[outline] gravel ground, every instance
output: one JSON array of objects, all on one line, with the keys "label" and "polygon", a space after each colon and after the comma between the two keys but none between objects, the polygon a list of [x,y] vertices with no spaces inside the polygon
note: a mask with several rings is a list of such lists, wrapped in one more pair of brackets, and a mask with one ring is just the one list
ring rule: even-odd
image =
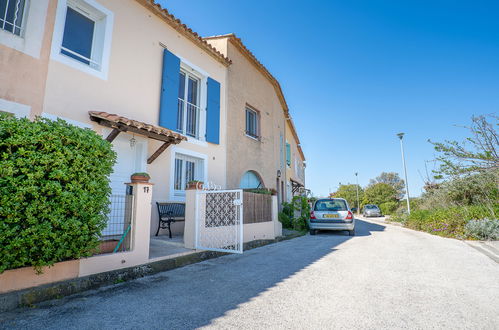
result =
[{"label": "gravel ground", "polygon": [[182,329],[203,328],[230,329],[234,328],[251,329],[274,328],[289,329],[329,329],[333,328],[356,329],[388,328],[435,329],[499,329],[499,264],[465,243],[457,240],[443,238],[390,225],[358,220],[356,237],[349,237],[346,232],[340,233],[321,232],[315,236],[307,236],[251,250],[241,255],[230,255],[144,278],[42,304],[38,306],[0,315],[0,329]]}]

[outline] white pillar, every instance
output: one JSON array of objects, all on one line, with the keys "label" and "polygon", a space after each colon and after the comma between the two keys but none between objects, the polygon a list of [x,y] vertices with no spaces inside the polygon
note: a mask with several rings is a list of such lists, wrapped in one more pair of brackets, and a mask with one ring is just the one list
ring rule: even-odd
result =
[{"label": "white pillar", "polygon": [[197,205],[196,204],[196,197],[197,189],[186,189],[185,194],[185,216],[184,239],[184,244],[185,248],[191,249],[195,249],[195,239],[196,209]]},{"label": "white pillar", "polygon": [[134,197],[133,202],[132,229],[132,244],[134,253],[143,257],[146,262],[149,257],[150,234],[151,216],[152,183],[129,183],[128,186],[132,187]]}]

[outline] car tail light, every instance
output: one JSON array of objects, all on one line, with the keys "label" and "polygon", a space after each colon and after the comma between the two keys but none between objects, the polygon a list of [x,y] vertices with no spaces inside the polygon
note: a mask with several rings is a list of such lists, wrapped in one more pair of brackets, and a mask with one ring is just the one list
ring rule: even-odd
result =
[{"label": "car tail light", "polygon": [[314,212],[312,211],[310,215],[310,219],[316,219]]},{"label": "car tail light", "polygon": [[348,211],[348,213],[345,219],[350,220],[354,219],[353,218],[353,215],[351,211]]}]

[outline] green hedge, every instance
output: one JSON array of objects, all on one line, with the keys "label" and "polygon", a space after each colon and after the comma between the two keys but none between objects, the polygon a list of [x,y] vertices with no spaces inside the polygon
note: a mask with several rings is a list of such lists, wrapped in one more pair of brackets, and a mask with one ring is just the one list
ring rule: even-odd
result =
[{"label": "green hedge", "polygon": [[34,266],[37,271],[41,271],[42,266],[51,265],[56,262],[88,256],[97,246],[100,233],[106,225],[106,214],[108,210],[110,190],[108,178],[115,162],[116,156],[110,144],[92,130],[79,128],[61,120],[55,121],[40,118],[33,122],[26,119],[17,119],[0,115],[0,273],[6,270],[26,266]]},{"label": "green hedge", "polygon": [[[393,218],[393,220],[402,221],[406,227],[417,230],[423,231],[442,236],[458,238],[460,239],[469,238],[465,230],[465,225],[472,219],[484,219],[491,216],[491,211],[489,208],[482,206],[469,206],[465,207],[455,207],[427,210],[416,210],[411,212],[410,216],[406,216],[401,219]],[[499,210],[499,206],[496,205],[495,214],[498,214]]]}]

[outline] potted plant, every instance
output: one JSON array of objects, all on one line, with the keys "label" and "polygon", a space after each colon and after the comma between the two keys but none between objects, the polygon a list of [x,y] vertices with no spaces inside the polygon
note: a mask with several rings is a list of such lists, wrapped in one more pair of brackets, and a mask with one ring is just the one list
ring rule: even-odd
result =
[{"label": "potted plant", "polygon": [[131,176],[131,182],[134,183],[145,183],[149,182],[150,178],[150,176],[148,173],[142,172],[136,172],[138,173],[133,173]]},{"label": "potted plant", "polygon": [[202,189],[203,187],[203,182],[198,180],[192,180],[188,182],[187,185],[186,189],[190,190],[191,189],[196,189],[194,190]]}]

